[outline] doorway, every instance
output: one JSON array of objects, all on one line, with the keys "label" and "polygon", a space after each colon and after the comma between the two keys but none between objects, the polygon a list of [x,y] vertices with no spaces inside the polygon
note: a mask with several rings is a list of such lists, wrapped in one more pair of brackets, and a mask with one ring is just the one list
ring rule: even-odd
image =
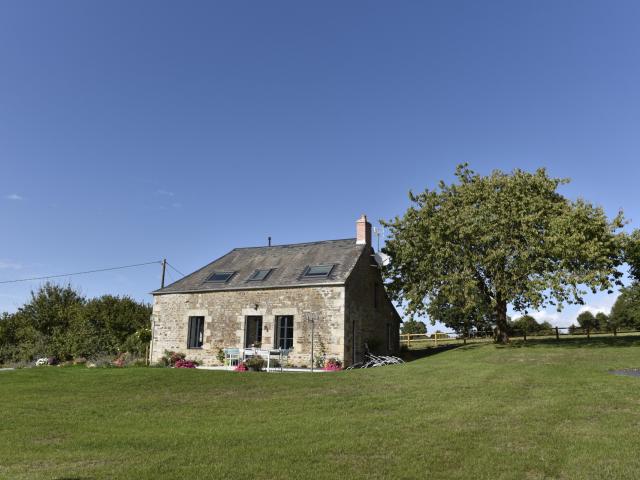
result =
[{"label": "doorway", "polygon": [[262,342],[262,325],[263,321],[262,316],[247,316],[245,319],[245,348],[254,347],[260,347]]}]

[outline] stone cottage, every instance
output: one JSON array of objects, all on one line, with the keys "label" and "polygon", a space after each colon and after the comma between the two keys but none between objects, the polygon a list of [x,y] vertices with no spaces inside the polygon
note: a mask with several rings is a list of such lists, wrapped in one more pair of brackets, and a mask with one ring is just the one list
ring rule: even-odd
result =
[{"label": "stone cottage", "polygon": [[200,361],[206,365],[216,365],[218,349],[257,347],[290,349],[289,362],[300,366],[311,364],[311,321],[314,321],[314,353],[337,358],[349,365],[362,359],[366,343],[372,352],[395,355],[399,350],[400,317],[386,294],[377,257],[371,245],[371,226],[364,215],[356,222],[356,238],[259,247],[237,248],[184,278],[154,292],[152,327],[151,362],[157,362],[167,350],[185,352],[188,358]]}]

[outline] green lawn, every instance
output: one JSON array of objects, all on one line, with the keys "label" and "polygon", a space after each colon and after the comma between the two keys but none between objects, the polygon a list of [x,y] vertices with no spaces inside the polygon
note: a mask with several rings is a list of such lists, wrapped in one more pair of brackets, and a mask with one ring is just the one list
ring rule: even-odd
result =
[{"label": "green lawn", "polygon": [[99,369],[46,367],[0,373],[0,478],[17,479],[169,478],[262,479],[294,478],[311,479],[383,478],[400,479],[437,478],[535,479],[542,478],[640,478],[640,378],[609,375],[609,369],[640,367],[640,337],[628,337],[533,342],[505,347],[473,345],[426,357],[404,365],[368,370],[321,374],[236,373],[169,369]]}]

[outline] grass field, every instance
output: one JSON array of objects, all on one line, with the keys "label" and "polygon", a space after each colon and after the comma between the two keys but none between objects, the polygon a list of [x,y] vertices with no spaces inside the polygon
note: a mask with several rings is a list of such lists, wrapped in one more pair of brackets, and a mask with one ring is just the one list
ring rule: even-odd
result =
[{"label": "grass field", "polygon": [[318,479],[384,478],[399,479],[437,478],[512,479],[572,478],[635,479],[640,478],[640,378],[609,375],[609,369],[640,367],[640,337],[622,337],[518,343],[511,346],[471,345],[424,358],[405,365],[368,370],[321,374],[277,374],[134,368],[127,369],[43,368],[0,372],[0,478],[15,479],[197,478],[268,479],[291,478]]}]

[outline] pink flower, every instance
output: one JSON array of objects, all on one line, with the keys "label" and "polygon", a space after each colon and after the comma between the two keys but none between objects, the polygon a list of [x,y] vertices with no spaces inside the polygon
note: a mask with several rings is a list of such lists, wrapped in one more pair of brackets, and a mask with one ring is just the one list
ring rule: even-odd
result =
[{"label": "pink flower", "polygon": [[175,368],[195,368],[196,364],[192,361],[183,359],[180,359],[175,362]]}]

